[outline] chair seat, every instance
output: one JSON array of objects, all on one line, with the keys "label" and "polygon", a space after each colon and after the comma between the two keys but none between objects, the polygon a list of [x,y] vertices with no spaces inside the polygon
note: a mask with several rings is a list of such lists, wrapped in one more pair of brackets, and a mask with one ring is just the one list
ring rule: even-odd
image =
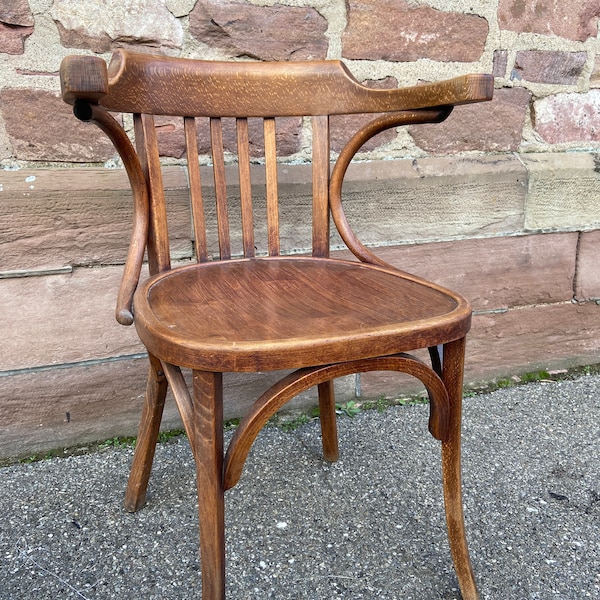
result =
[{"label": "chair seat", "polygon": [[151,353],[172,364],[208,371],[249,371],[297,368],[391,354],[444,343],[464,336],[470,327],[470,304],[460,296],[441,287],[398,271],[362,263],[309,257],[271,257],[200,263],[167,271],[147,280],[136,292],[134,307],[136,328],[141,339]]}]

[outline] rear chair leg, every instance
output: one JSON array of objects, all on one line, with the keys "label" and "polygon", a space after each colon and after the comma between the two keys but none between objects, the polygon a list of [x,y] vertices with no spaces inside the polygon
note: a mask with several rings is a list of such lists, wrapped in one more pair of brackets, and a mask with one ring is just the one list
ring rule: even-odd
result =
[{"label": "rear chair leg", "polygon": [[142,508],[145,503],[147,489],[162,417],[167,389],[167,381],[163,373],[159,360],[150,355],[150,364],[145,397],[135,450],[124,502],[125,509],[130,512],[134,512]]},{"label": "rear chair leg", "polygon": [[196,465],[199,512],[200,536],[200,553],[202,573],[202,600],[223,600],[225,596],[225,554],[223,464],[223,419],[222,374],[199,371],[194,371],[193,380],[194,399],[193,406],[194,433],[192,443],[192,449]]},{"label": "rear chair leg", "polygon": [[337,429],[334,384],[333,379],[318,385],[319,400],[320,418],[324,459],[331,462],[337,461],[339,457],[338,435]]},{"label": "rear chair leg", "polygon": [[475,600],[479,598],[469,555],[466,536],[463,511],[461,481],[461,420],[463,373],[465,345],[465,338],[444,345],[442,378],[448,391],[450,406],[449,436],[447,441],[442,442],[442,474],[446,517],[450,549],[460,589],[464,600]]}]

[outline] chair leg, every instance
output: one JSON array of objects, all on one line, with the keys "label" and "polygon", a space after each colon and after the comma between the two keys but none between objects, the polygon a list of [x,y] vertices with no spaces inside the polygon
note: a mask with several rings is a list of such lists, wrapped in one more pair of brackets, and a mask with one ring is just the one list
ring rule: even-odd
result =
[{"label": "chair leg", "polygon": [[478,600],[478,595],[467,544],[463,511],[461,483],[461,420],[463,375],[465,344],[464,338],[445,345],[443,355],[443,373],[442,377],[448,391],[450,404],[450,419],[448,440],[442,443],[442,473],[446,516],[449,544],[460,589],[464,600]]},{"label": "chair leg", "polygon": [[150,363],[145,398],[133,460],[124,501],[125,509],[130,512],[134,512],[140,509],[145,503],[147,488],[150,475],[164,407],[167,388],[167,382],[162,370],[160,363],[155,357],[150,356]]},{"label": "chair leg", "polygon": [[324,459],[331,462],[337,461],[339,457],[338,435],[337,430],[335,398],[333,380],[330,380],[318,385],[319,403],[323,450]]},{"label": "chair leg", "polygon": [[223,600],[225,596],[225,554],[223,464],[223,419],[222,374],[199,371],[194,371],[193,379],[194,401],[194,432],[192,449],[196,465],[199,512],[200,536],[200,553],[202,573],[202,600]]}]

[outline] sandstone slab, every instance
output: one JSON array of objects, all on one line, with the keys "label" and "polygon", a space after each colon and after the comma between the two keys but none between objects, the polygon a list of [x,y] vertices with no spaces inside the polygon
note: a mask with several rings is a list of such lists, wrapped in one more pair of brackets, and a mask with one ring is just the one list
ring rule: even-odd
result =
[{"label": "sandstone slab", "polygon": [[577,299],[583,301],[600,299],[600,230],[581,232],[578,250],[577,265],[577,275],[575,293]]},{"label": "sandstone slab", "polygon": [[361,240],[366,244],[374,247],[413,242],[440,241],[465,237],[500,235],[522,230],[526,197],[526,174],[523,165],[513,156],[496,157],[452,158],[445,157],[418,159],[411,161],[385,161],[354,164],[348,172],[348,184],[343,199],[348,220]]},{"label": "sandstone slab", "polygon": [[112,145],[104,135],[96,128],[80,122],[73,116],[71,107],[64,103],[58,95],[47,91],[31,89],[0,89],[0,109],[15,157],[20,160],[73,162],[77,163],[105,161],[115,154]]},{"label": "sandstone slab", "polygon": [[600,140],[600,89],[592,89],[585,93],[561,93],[542,98],[534,102],[534,126],[537,133],[547,142],[551,144],[557,144],[573,142],[587,142]]},{"label": "sandstone slab", "polygon": [[12,0],[3,2],[0,6],[0,53],[4,53],[16,55],[24,53],[24,48],[25,40],[34,32],[34,18],[28,0]]},{"label": "sandstone slab", "polygon": [[551,51],[525,50],[517,52],[511,79],[529,81],[539,83],[566,85],[575,85],[581,75],[587,60],[587,52],[567,52]]},{"label": "sandstone slab", "polygon": [[474,310],[487,311],[531,305],[558,303],[572,300],[574,293],[574,281],[578,239],[578,232],[485,238],[379,248],[375,250],[376,254],[399,269],[413,273],[445,286],[462,294],[472,303]]},{"label": "sandstone slab", "polygon": [[352,59],[369,60],[385,60],[405,62],[426,58],[433,60],[467,62],[477,61],[482,55],[489,28],[486,20],[479,16],[460,13],[447,12],[401,0],[347,0],[348,23],[342,37],[342,56]]},{"label": "sandstone slab", "polygon": [[190,14],[190,34],[204,43],[221,49],[232,57],[249,57],[261,60],[312,60],[323,59],[327,56],[328,41],[325,35],[327,28],[327,21],[314,8],[287,6],[276,4],[272,6],[257,6],[245,1],[233,1],[224,3],[219,0],[199,0]]},{"label": "sandstone slab", "polygon": [[[16,171],[0,170],[0,244],[2,248],[2,271],[57,268],[69,265],[94,265],[122,263],[126,255],[131,227],[132,203],[128,181],[124,170],[94,168],[56,169],[25,169]],[[182,167],[167,167],[163,173],[166,199],[170,214],[169,226],[172,251],[177,258],[191,257],[191,225],[188,207],[187,176]]]},{"label": "sandstone slab", "polygon": [[527,169],[528,175],[527,205],[525,217],[525,229],[530,230],[587,230],[600,227],[600,205],[597,200],[600,195],[600,175],[598,171],[597,156],[585,153],[555,153],[551,154],[523,154],[522,159]]},{"label": "sandstone slab", "polygon": [[498,21],[501,29],[525,33],[534,33],[557,36],[576,41],[584,41],[589,38],[597,35],[598,19],[600,15],[600,3],[593,1],[567,2],[561,0],[499,0],[498,7]]},{"label": "sandstone slab", "polygon": [[6,333],[0,358],[0,371],[6,371],[104,358],[143,352],[134,328],[119,325],[114,318],[114,306],[122,269],[117,266],[99,269],[75,269],[72,274],[0,279],[0,329]]},{"label": "sandstone slab", "polygon": [[135,44],[156,47],[179,48],[183,45],[183,29],[181,24],[166,7],[164,1],[156,0],[147,0],[142,3],[117,0],[55,0],[50,13],[57,25],[63,46],[70,48],[83,48],[98,52],[107,52],[115,45]]},{"label": "sandstone slab", "polygon": [[[114,359],[77,365],[64,365],[53,369],[33,370],[10,374],[0,372],[0,459],[28,456],[66,447],[101,441],[118,437],[137,435],[144,394],[148,365],[146,357],[119,357]],[[286,374],[284,371],[254,374],[224,373],[224,420],[239,418],[265,390]],[[167,431],[182,429],[183,425],[172,395],[168,392],[161,428]],[[285,406],[288,412],[314,407],[318,401],[315,389],[304,392]],[[335,386],[336,393],[341,402],[354,398],[354,377],[336,379]],[[189,387],[191,381],[190,373],[184,372]]]},{"label": "sandstone slab", "polygon": [[451,115],[443,123],[434,125],[414,125],[407,129],[418,146],[428,152],[436,154],[447,154],[475,150],[483,152],[507,152],[517,150],[521,143],[527,110],[531,99],[531,93],[523,88],[495,89],[493,101],[456,107]]}]

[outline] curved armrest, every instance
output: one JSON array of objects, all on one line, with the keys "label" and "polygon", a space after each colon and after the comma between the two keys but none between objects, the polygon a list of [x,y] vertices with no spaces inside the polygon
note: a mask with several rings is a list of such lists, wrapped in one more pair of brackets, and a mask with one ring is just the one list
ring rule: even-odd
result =
[{"label": "curved armrest", "polygon": [[73,106],[73,112],[79,120],[93,122],[109,137],[123,161],[130,183],[133,194],[133,230],[117,299],[116,318],[119,323],[130,326],[133,322],[133,298],[139,279],[148,235],[149,207],[147,187],[145,177],[137,155],[126,133],[117,121],[104,109],[96,103],[108,92],[107,68],[105,61],[98,57],[73,56],[65,58],[61,64],[60,73],[63,100]]},{"label": "curved armrest", "polygon": [[[367,141],[379,133],[389,128],[404,125],[442,122],[449,116],[455,105],[491,100],[493,93],[493,77],[489,75],[466,75],[455,79],[427,85],[422,87],[429,89],[431,94],[430,107],[417,110],[403,111],[384,114],[370,122],[356,133],[341,151],[332,171],[330,182],[330,206],[334,222],[340,235],[353,254],[362,261],[387,267],[397,269],[385,262],[364,246],[353,231],[344,213],[341,195],[343,182],[348,167],[354,156]],[[451,101],[446,105],[439,106],[441,96]],[[452,94],[448,94],[449,87],[454,90]],[[418,87],[409,89],[418,91]]]}]

